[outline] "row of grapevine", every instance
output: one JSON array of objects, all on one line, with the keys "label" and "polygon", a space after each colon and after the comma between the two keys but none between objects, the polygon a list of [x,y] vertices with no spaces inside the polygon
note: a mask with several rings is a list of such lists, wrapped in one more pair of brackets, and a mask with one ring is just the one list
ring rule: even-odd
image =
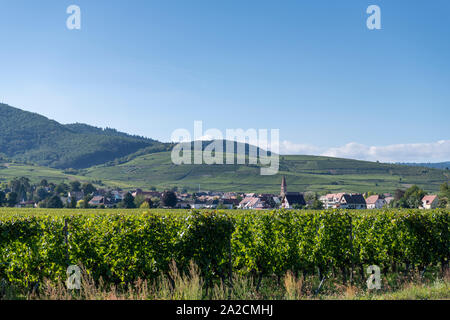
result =
[{"label": "row of grapevine", "polygon": [[80,264],[96,279],[102,278],[107,282],[121,283],[133,281],[139,278],[150,279],[168,271],[170,262],[174,260],[181,269],[187,268],[190,260],[194,260],[207,278],[226,277],[230,270],[244,274],[281,275],[289,271],[312,273],[318,268],[322,273],[334,269],[344,270],[354,266],[376,264],[383,268],[394,268],[401,263],[419,267],[448,264],[449,258],[450,227],[448,210],[433,210],[429,211],[411,210],[398,211],[390,210],[361,213],[354,211],[281,211],[268,212],[245,212],[229,214],[222,212],[194,212],[179,214],[175,212],[160,214],[145,213],[141,214],[101,213],[90,215],[73,214],[69,216],[57,215],[14,215],[0,216],[0,278],[24,287],[34,286],[45,278],[53,280],[65,280],[67,265]]}]

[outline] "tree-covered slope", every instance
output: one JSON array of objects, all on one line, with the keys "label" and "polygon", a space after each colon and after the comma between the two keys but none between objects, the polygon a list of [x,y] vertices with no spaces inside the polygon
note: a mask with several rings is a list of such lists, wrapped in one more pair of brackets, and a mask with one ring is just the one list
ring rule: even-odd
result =
[{"label": "tree-covered slope", "polygon": [[0,152],[7,156],[20,161],[36,163],[36,164],[58,168],[84,168],[103,163],[132,154],[143,148],[150,147],[164,149],[164,144],[154,140],[122,133],[112,129],[102,129],[83,124],[76,124],[64,125],[40,115],[15,108],[4,104],[0,104]]}]

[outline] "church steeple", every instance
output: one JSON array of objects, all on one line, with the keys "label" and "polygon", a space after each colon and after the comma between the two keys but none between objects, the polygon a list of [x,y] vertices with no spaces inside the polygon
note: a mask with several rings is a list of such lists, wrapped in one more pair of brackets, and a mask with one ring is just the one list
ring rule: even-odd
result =
[{"label": "church steeple", "polygon": [[281,184],[281,191],[280,195],[282,199],[286,194],[287,192],[287,185],[285,176],[283,176]]}]

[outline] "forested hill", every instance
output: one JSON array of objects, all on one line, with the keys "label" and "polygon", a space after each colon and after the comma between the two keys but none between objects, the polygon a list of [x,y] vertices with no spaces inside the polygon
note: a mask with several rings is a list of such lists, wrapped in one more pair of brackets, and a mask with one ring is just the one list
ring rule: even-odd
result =
[{"label": "forested hill", "polygon": [[129,135],[112,129],[103,129],[83,124],[76,124],[64,125],[38,114],[25,111],[0,103],[0,153],[10,158],[25,162],[31,162],[36,164],[58,168],[84,168],[103,163],[132,154],[144,148],[155,151],[161,151],[168,150],[169,146],[160,142],[142,137]]}]

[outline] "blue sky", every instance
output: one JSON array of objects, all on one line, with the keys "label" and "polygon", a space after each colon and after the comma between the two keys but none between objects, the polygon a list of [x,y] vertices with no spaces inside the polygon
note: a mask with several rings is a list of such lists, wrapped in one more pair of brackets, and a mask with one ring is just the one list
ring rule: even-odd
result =
[{"label": "blue sky", "polygon": [[[420,1],[387,0],[306,1],[204,0],[164,1],[44,0],[37,2],[26,0],[0,0],[0,101],[17,107],[39,113],[63,123],[82,122],[101,127],[110,127],[168,142],[174,129],[185,128],[192,131],[194,120],[202,120],[205,128],[280,129],[281,149],[284,153],[322,154],[382,161],[450,161],[450,26],[448,19],[450,4],[448,0]],[[382,30],[368,30],[366,9],[371,4],[380,5]],[[81,30],[68,30],[66,9],[71,3],[81,7]]]}]

